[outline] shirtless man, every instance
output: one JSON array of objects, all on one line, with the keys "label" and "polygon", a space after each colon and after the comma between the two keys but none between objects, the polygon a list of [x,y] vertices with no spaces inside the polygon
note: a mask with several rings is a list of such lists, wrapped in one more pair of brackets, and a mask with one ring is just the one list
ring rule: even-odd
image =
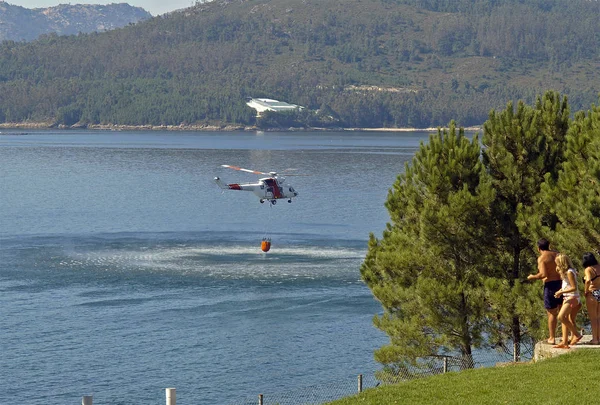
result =
[{"label": "shirtless man", "polygon": [[538,273],[529,275],[526,279],[533,280],[541,279],[544,284],[544,304],[548,317],[548,324],[549,334],[548,343],[555,344],[555,334],[558,319],[557,316],[562,303],[562,298],[555,298],[554,296],[557,291],[561,289],[562,283],[560,275],[556,270],[556,266],[555,259],[558,253],[549,249],[550,242],[545,239],[541,239],[537,242],[539,255],[538,260]]}]

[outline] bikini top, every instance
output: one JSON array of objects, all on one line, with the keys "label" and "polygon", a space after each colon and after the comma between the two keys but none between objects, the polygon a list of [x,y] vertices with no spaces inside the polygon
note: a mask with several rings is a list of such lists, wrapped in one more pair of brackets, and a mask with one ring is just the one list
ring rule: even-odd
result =
[{"label": "bikini top", "polygon": [[[591,278],[590,281],[591,282],[600,276],[600,274],[599,276],[594,268],[591,269],[594,271],[595,277]],[[584,278],[584,283],[585,281],[585,276]]]}]

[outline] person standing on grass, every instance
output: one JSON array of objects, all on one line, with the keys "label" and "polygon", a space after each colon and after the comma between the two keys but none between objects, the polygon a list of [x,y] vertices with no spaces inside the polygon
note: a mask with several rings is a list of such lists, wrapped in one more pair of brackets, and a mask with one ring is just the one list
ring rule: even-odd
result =
[{"label": "person standing on grass", "polygon": [[590,319],[592,331],[592,339],[589,344],[597,345],[600,344],[600,266],[592,252],[584,253],[582,262],[585,269],[585,286],[584,288],[588,313]]},{"label": "person standing on grass", "polygon": [[[558,319],[561,323],[562,335],[562,341],[553,348],[563,348],[568,349],[569,345],[574,345],[580,341],[583,336],[577,331],[576,320],[577,314],[581,307],[580,295],[577,286],[577,273],[569,257],[563,254],[559,254],[556,258],[555,262],[557,271],[561,277],[562,281],[561,289],[554,294],[555,298],[563,297],[563,302],[558,315]],[[568,340],[569,332],[571,332],[571,341]]]},{"label": "person standing on grass", "polygon": [[557,316],[563,300],[555,297],[555,293],[562,287],[562,281],[560,276],[556,270],[556,265],[555,260],[558,252],[550,250],[550,242],[542,238],[537,243],[539,255],[538,260],[538,273],[529,275],[526,279],[531,280],[542,280],[544,284],[544,304],[548,318],[549,337],[547,343],[555,345],[555,336],[558,320]]}]

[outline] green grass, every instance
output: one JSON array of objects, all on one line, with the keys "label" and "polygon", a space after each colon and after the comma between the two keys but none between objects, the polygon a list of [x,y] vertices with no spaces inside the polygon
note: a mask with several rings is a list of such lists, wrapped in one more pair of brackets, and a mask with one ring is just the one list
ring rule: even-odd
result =
[{"label": "green grass", "polygon": [[525,404],[529,405],[570,404],[595,404],[600,402],[600,350],[587,350],[583,349],[540,362],[471,370],[450,373],[366,390],[361,394],[328,403],[332,405],[347,405],[430,404]]}]

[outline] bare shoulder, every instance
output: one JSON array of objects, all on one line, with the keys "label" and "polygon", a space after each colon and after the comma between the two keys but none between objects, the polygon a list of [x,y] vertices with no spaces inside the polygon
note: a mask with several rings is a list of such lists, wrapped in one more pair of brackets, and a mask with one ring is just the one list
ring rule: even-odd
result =
[{"label": "bare shoulder", "polygon": [[600,266],[596,265],[592,266],[589,266],[584,270],[586,274],[591,274],[593,273],[598,274],[598,273],[600,270]]},{"label": "bare shoulder", "polygon": [[558,254],[558,252],[552,251],[543,251],[538,258],[538,262],[554,262],[555,259]]}]

